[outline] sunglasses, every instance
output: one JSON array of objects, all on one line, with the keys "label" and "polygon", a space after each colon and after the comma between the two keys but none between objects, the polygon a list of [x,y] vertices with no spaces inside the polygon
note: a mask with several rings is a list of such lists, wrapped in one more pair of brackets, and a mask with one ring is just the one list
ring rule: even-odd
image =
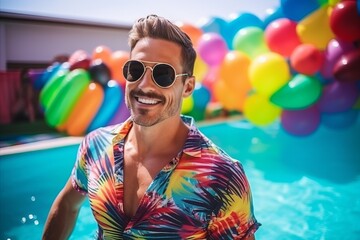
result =
[{"label": "sunglasses", "polygon": [[[168,88],[172,86],[175,82],[176,78],[180,76],[188,76],[188,73],[177,74],[174,67],[169,64],[165,63],[152,62],[135,60],[129,60],[124,64],[123,69],[123,74],[125,78],[128,82],[135,82],[139,80],[143,77],[148,67],[152,72],[152,78],[154,82],[158,87],[163,88]],[[153,67],[147,66],[143,63],[155,64]]]}]

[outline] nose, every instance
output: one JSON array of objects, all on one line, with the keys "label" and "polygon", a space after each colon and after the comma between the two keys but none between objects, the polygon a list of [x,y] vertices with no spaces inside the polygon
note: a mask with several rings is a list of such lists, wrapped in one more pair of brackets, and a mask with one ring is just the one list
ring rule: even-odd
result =
[{"label": "nose", "polygon": [[144,75],[142,77],[139,82],[139,83],[138,87],[142,89],[151,88],[157,87],[156,86],[152,79],[152,68],[148,66],[146,66]]}]

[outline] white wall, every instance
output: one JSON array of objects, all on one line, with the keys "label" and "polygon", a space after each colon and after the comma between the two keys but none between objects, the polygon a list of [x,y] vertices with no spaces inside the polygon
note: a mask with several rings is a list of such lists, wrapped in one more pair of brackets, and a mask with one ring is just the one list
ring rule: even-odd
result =
[{"label": "white wall", "polygon": [[3,21],[0,25],[1,37],[1,51],[2,61],[9,62],[48,62],[52,60],[54,56],[61,54],[70,54],[77,50],[81,49],[87,51],[90,55],[96,46],[100,45],[105,45],[114,51],[117,50],[128,50],[127,40],[128,30],[74,25],[64,24],[55,24],[35,23],[30,21],[19,22],[13,21],[5,22]]}]

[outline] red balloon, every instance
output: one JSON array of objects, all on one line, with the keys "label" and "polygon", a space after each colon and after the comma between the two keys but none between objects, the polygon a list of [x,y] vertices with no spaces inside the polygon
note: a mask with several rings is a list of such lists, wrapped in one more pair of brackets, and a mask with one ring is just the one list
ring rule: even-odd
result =
[{"label": "red balloon", "polygon": [[311,44],[302,44],[295,48],[290,57],[290,63],[293,69],[300,73],[307,75],[314,75],[322,66],[324,62],[325,57],[323,51],[320,50]]},{"label": "red balloon", "polygon": [[344,1],[335,5],[335,6],[330,16],[330,26],[333,32],[337,37],[346,41],[352,42],[360,39],[360,15],[357,11],[357,5],[356,1]]},{"label": "red balloon", "polygon": [[355,81],[360,80],[360,49],[356,49],[352,51],[343,55],[336,63],[333,69],[334,78],[340,81]]},{"label": "red balloon", "polygon": [[301,43],[300,39],[297,34],[296,29],[297,23],[286,18],[281,18],[275,20],[268,25],[265,31],[265,39],[268,45],[269,49],[286,57],[290,56],[293,50]]}]

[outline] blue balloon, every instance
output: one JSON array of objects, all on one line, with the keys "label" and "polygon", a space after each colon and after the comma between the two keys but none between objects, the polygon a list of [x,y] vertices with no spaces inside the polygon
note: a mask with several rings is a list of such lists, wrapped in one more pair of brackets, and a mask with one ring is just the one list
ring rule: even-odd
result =
[{"label": "blue balloon", "polygon": [[110,80],[104,87],[104,98],[103,102],[98,111],[95,117],[90,124],[87,130],[87,132],[89,132],[96,129],[107,125],[120,106],[121,102],[122,101],[124,96],[123,91],[118,83],[114,80]]},{"label": "blue balloon", "polygon": [[264,24],[262,20],[257,16],[251,13],[241,13],[235,18],[229,22],[226,28],[225,36],[224,37],[226,41],[229,48],[229,49],[233,49],[232,43],[234,37],[239,30],[243,28],[252,26],[254,27],[258,27],[262,29],[264,28]]},{"label": "blue balloon", "polygon": [[207,33],[208,32],[218,33],[218,34],[223,36],[223,38],[226,31],[227,23],[227,21],[219,17],[209,17],[211,18],[206,18],[203,22],[200,27],[201,28],[203,32]]},{"label": "blue balloon", "polygon": [[34,88],[37,90],[41,90],[51,78],[61,67],[63,65],[55,61],[55,63],[46,68],[46,69],[41,76],[34,81]]},{"label": "blue balloon", "polygon": [[203,85],[200,83],[196,83],[195,89],[193,93],[194,104],[194,108],[199,109],[205,109],[211,98],[211,94],[209,90]]},{"label": "blue balloon", "polygon": [[350,110],[342,112],[332,113],[323,113],[321,116],[321,120],[323,125],[329,128],[334,129],[343,129],[351,126],[355,123],[356,123],[359,113],[359,111],[354,109],[350,109]]},{"label": "blue balloon", "polygon": [[285,17],[296,22],[300,21],[305,17],[320,7],[320,3],[316,0],[281,0],[281,3],[282,11]]}]

